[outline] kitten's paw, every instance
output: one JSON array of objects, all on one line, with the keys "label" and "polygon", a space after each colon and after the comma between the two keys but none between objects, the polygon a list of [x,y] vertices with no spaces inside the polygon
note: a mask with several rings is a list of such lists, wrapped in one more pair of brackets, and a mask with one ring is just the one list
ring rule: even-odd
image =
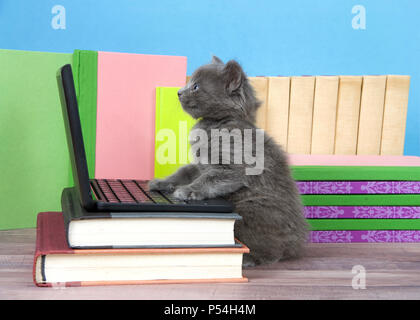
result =
[{"label": "kitten's paw", "polygon": [[188,186],[180,186],[182,187],[178,187],[173,194],[174,197],[181,200],[202,200],[206,197],[199,191],[195,190]]},{"label": "kitten's paw", "polygon": [[150,181],[148,185],[149,185],[149,190],[154,191],[158,190],[159,191],[164,191],[173,192],[175,189],[175,185],[172,183],[167,182],[164,180],[159,179],[155,179],[151,181]]}]

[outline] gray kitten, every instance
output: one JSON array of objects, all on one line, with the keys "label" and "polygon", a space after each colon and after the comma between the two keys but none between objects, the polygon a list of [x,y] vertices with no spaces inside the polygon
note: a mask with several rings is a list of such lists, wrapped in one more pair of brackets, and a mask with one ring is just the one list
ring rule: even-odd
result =
[{"label": "gray kitten", "polygon": [[[260,102],[256,99],[254,91],[240,65],[232,60],[224,64],[218,57],[213,57],[212,62],[197,69],[186,86],[179,90],[178,95],[183,109],[198,121],[194,128],[204,130],[208,135],[208,142],[197,138],[190,141],[193,148],[207,143],[209,152],[208,157],[219,158],[218,163],[203,160],[202,148],[195,155],[196,163],[185,165],[172,175],[162,180],[156,179],[150,182],[150,190],[172,191],[175,197],[185,200],[199,200],[207,198],[222,197],[234,203],[236,212],[244,218],[235,223],[235,236],[250,248],[250,254],[244,255],[244,267],[271,263],[284,259],[297,257],[302,254],[308,234],[307,223],[303,216],[301,200],[294,180],[291,175],[284,151],[265,133],[263,139],[263,148],[264,164],[261,174],[246,174],[246,170],[251,168],[252,164],[236,164],[233,160],[240,150],[234,150],[230,144],[226,147],[223,143],[220,149],[212,148],[212,142],[220,142],[220,138],[211,135],[211,129],[226,129],[236,133],[231,135],[233,140],[239,136],[243,137],[246,129],[250,130],[256,138],[255,118]],[[252,155],[256,156],[258,140],[252,139]],[[222,162],[223,152],[231,156],[229,161]]]}]

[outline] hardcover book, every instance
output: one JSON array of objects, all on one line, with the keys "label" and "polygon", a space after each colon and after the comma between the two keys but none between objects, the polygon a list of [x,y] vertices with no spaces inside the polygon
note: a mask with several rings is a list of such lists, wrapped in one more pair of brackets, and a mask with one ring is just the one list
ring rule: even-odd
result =
[{"label": "hardcover book", "polygon": [[420,194],[420,181],[297,181],[297,186],[301,194],[321,194],[319,195],[328,194]]},{"label": "hardcover book", "polygon": [[238,247],[242,246],[234,241],[234,222],[242,217],[235,213],[206,213],[174,212],[88,212],[81,205],[76,190],[72,188],[65,188],[62,194],[62,207],[68,245],[72,248],[155,248],[188,247]]},{"label": "hardcover book", "polygon": [[301,196],[302,201],[305,206],[361,206],[359,205],[368,206],[418,206],[420,203],[420,194],[368,194],[370,195],[363,194],[351,194],[347,195],[335,194],[319,195],[307,194]]},{"label": "hardcover book", "polygon": [[306,206],[304,209],[304,214],[305,218],[314,219],[420,219],[420,206]]},{"label": "hardcover book", "polygon": [[310,235],[310,242],[315,243],[416,243],[420,242],[420,230],[341,230],[337,231],[312,231]]},{"label": "hardcover book", "polygon": [[33,268],[33,281],[38,286],[83,286],[106,285],[139,284],[172,283],[231,282],[244,282],[248,280],[242,276],[242,257],[244,253],[249,253],[249,249],[244,245],[236,248],[204,248],[128,249],[72,249],[67,246],[63,215],[59,212],[44,212],[38,214],[36,249]]},{"label": "hardcover book", "polygon": [[381,155],[392,155],[403,154],[404,149],[405,131],[407,116],[407,110],[410,82],[410,76],[398,75],[388,75],[387,79],[385,101],[384,108],[383,125],[381,141]]},{"label": "hardcover book", "polygon": [[61,111],[59,107],[60,102],[55,75],[58,68],[65,64],[72,63],[72,54],[9,50],[0,50],[0,124],[2,141],[0,151],[0,156],[2,169],[0,175],[1,182],[0,187],[2,210],[0,221],[0,229],[31,228],[36,225],[36,212],[43,210],[57,210],[60,206],[60,194],[63,188],[70,185],[69,173],[70,165]]},{"label": "hardcover book", "polygon": [[156,118],[155,151],[154,174],[154,178],[162,178],[170,175],[175,172],[178,168],[188,163],[189,152],[190,148],[189,139],[189,132],[197,121],[184,111],[179,101],[177,93],[180,87],[156,87]]},{"label": "hardcover book", "polygon": [[154,178],[155,131],[156,87],[160,86],[171,87],[180,87],[185,85],[187,61],[186,57],[105,52],[98,52],[97,115],[96,138],[96,153],[95,178],[118,178],[150,180]]},{"label": "hardcover book", "polygon": [[420,230],[420,219],[307,219],[308,222],[312,231],[324,231],[329,230],[333,231],[342,230]]},{"label": "hardcover book", "polygon": [[315,77],[310,76],[306,77],[292,77],[290,87],[289,123],[288,130],[288,137],[287,150],[289,153],[304,154],[309,154],[311,150],[312,122],[313,116],[314,91],[315,85]]},{"label": "hardcover book", "polygon": [[[73,54],[73,74],[80,118],[88,168],[90,178],[95,178],[95,164],[96,142],[96,129],[97,107],[98,59],[98,51],[82,50],[75,50]],[[72,172],[70,167],[70,175],[72,181],[73,179]]]},{"label": "hardcover book", "polygon": [[386,76],[364,76],[363,81],[360,108],[360,116],[358,133],[357,152],[358,155],[380,154],[382,132],[384,108],[384,101],[386,85]]},{"label": "hardcover book", "polygon": [[250,77],[249,79],[250,83],[254,89],[257,99],[261,102],[261,106],[258,108],[256,116],[256,126],[263,129],[266,128],[267,114],[267,97],[268,83],[267,78],[263,77]]},{"label": "hardcover book", "polygon": [[357,140],[359,121],[361,90],[363,80],[362,76],[340,76],[337,104],[337,112],[334,153],[342,155],[352,155],[356,154],[357,148]]},{"label": "hardcover book", "polygon": [[306,166],[296,166],[292,165],[291,168],[294,179],[298,181],[377,181],[420,181],[420,166],[353,166],[316,166],[312,165]]},{"label": "hardcover book", "polygon": [[335,76],[316,76],[313,112],[313,121],[311,148],[311,154],[333,154],[334,150],[336,123],[337,99],[339,83],[339,77]]},{"label": "hardcover book", "polygon": [[290,77],[268,77],[267,111],[266,116],[266,129],[276,142],[282,146],[284,150],[287,150],[287,145],[289,110],[290,81]]},{"label": "hardcover book", "polygon": [[415,166],[420,167],[420,157],[416,156],[402,156],[392,155],[388,156],[384,155],[379,156],[377,155],[316,155],[294,154],[288,154],[289,163],[293,166],[353,166],[358,167],[363,166],[384,167],[382,166],[396,167],[411,167]]}]

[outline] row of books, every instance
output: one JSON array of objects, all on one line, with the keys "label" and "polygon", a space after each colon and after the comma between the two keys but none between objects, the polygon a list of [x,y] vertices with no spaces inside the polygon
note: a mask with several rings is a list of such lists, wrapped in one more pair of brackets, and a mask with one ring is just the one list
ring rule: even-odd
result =
[{"label": "row of books", "polygon": [[[187,59],[183,57],[77,50],[70,54],[8,50],[0,50],[0,67],[4,71],[0,76],[0,86],[6,89],[1,99],[6,108],[0,108],[0,124],[5,134],[3,146],[4,164],[8,169],[3,176],[9,188],[4,203],[4,218],[0,222],[0,229],[35,226],[35,212],[48,210],[55,211],[60,209],[59,197],[64,187],[73,185],[70,163],[68,159],[64,132],[55,76],[56,69],[70,62],[73,68],[90,178],[133,178],[145,180],[168,175],[185,163],[185,155],[177,154],[176,163],[159,163],[156,156],[160,146],[166,142],[159,138],[160,129],[172,129],[176,136],[176,144],[179,140],[179,133],[186,128],[187,133],[194,123],[192,118],[183,113],[176,95],[177,89],[186,83]],[[294,124],[302,122],[300,116],[312,119],[318,141],[327,141],[332,146],[331,137],[336,136],[334,153],[355,153],[358,123],[349,119],[359,119],[359,110],[364,114],[360,119],[366,119],[367,108],[360,107],[361,89],[366,94],[385,97],[383,122],[394,129],[394,134],[381,141],[391,141],[401,149],[407,97],[409,86],[409,77],[404,76],[358,77],[253,77],[251,82],[263,103],[258,113],[258,124],[264,128],[290,153],[303,151],[291,147],[287,132],[306,135],[312,124],[299,131]],[[23,204],[19,215],[14,214],[15,203],[23,191],[27,196],[27,201]],[[324,118],[329,120],[327,128],[335,128],[331,121],[337,118],[337,130],[321,130],[325,123]],[[313,113],[304,111],[298,112],[300,105],[313,106]],[[364,96],[362,105],[371,105],[369,97]],[[322,114],[337,107],[337,110],[323,118]],[[325,150],[315,149],[310,152],[331,152],[331,148]],[[380,113],[379,102],[375,100],[375,110]],[[307,149],[308,144],[297,142],[294,146],[303,146]],[[302,90],[312,93],[308,99]],[[22,132],[30,133],[22,140]],[[290,104],[294,106],[290,114],[288,112]],[[399,109],[397,115],[388,112]],[[385,145],[381,145],[381,150],[388,150]],[[25,94],[21,95],[21,88],[25,88]],[[322,138],[326,131],[329,138]],[[34,185],[48,187],[33,188]],[[390,118],[398,122],[394,125]],[[178,144],[177,151],[183,148]],[[371,125],[363,124],[365,128]]]},{"label": "row of books", "polygon": [[[289,160],[293,174],[303,199],[305,216],[310,224],[311,232],[309,241],[314,242],[420,242],[420,157],[412,156],[340,155],[305,155],[289,154]],[[157,111],[156,130],[169,129],[178,134],[180,123],[187,123],[186,130],[194,124],[189,116],[183,112],[176,95],[177,88],[169,88],[159,87],[157,91]],[[155,159],[155,177],[164,177],[174,172],[181,164],[161,164]],[[163,143],[158,137],[155,142],[157,151]],[[167,109],[171,111],[172,117],[164,119],[164,114]]]},{"label": "row of books", "polygon": [[257,125],[267,131],[287,152],[297,154],[336,154],[381,155],[403,155],[410,81],[410,76],[404,75],[379,75],[347,76],[334,76],[255,77],[250,79],[258,97],[262,104],[257,113]]},{"label": "row of books", "polygon": [[[73,184],[59,99],[55,74],[58,69],[65,64],[72,63],[90,177],[123,178],[127,177],[145,180],[153,179],[154,175],[156,86],[180,87],[186,84],[187,57],[102,52],[82,50],[75,50],[72,54],[24,51],[16,50],[0,50],[0,86],[5,89],[2,95],[0,114],[0,122],[4,135],[2,164],[9,169],[1,176],[8,188],[3,204],[5,213],[0,221],[0,229],[35,227],[36,220],[35,212],[60,210],[60,195],[63,188]],[[16,201],[23,192],[27,195],[26,201],[21,205],[19,215],[14,214]]]},{"label": "row of books", "polygon": [[[64,285],[69,286],[115,284],[181,282],[236,282],[247,281],[242,275],[242,256],[250,250],[234,239],[234,222],[242,217],[236,214],[205,213],[198,214],[178,213],[174,216],[166,213],[118,213],[92,214],[82,209],[74,189],[65,189],[62,198],[63,213],[57,212],[39,213],[38,218],[37,247],[34,264],[34,277],[36,285],[45,286]],[[420,242],[420,157],[370,156],[304,156],[293,155],[289,160],[292,164],[292,170],[304,203],[304,213],[311,227],[310,241],[317,243],[368,242]]]},{"label": "row of books", "polygon": [[320,243],[343,242],[420,242],[420,157],[407,156],[299,156],[295,155],[290,157],[295,178],[304,203],[304,213],[311,227],[310,241]]},{"label": "row of books", "polygon": [[181,213],[116,212],[94,213],[88,212],[82,208],[74,188],[65,188],[62,195],[62,212],[43,212],[38,214],[36,251],[34,262],[34,283],[39,286],[82,286],[157,283],[231,282],[247,282],[246,278],[242,276],[242,258],[244,253],[249,253],[249,249],[234,238],[234,223],[242,217],[235,213]]}]

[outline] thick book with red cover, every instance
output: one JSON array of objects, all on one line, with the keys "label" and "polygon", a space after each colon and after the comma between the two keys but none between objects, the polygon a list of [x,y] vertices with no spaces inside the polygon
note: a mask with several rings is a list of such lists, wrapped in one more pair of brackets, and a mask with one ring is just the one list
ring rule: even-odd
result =
[{"label": "thick book with red cover", "polygon": [[[177,283],[247,282],[247,278],[242,276],[242,255],[249,252],[247,246],[227,248],[186,248],[146,249],[70,249],[67,244],[63,216],[61,212],[43,212],[38,214],[37,225],[36,249],[34,258],[33,275],[34,283],[38,286],[48,287],[55,286],[83,286],[106,285],[139,284]],[[209,267],[208,262],[216,263]],[[124,269],[119,273],[117,269]],[[131,274],[134,278],[128,278]],[[103,278],[99,279],[102,274]]]}]

